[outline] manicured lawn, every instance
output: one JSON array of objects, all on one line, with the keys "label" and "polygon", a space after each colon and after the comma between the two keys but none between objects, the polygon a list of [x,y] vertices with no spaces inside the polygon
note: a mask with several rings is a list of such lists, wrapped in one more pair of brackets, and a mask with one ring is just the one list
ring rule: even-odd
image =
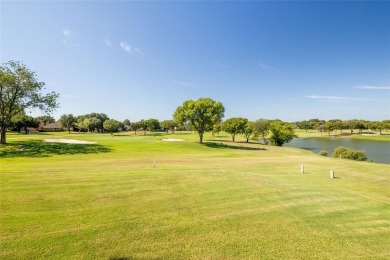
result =
[{"label": "manicured lawn", "polygon": [[[299,149],[230,142],[230,136],[205,137],[206,143],[202,145],[196,143],[197,135],[188,133],[169,135],[160,134],[144,136],[140,135],[78,134],[56,134],[8,135],[9,146],[0,148],[0,190],[1,200],[0,259],[7,259],[199,259],[389,259],[390,217],[389,165],[327,158]],[[42,143],[43,138],[67,138],[99,142],[97,146]],[[160,138],[184,138],[184,142],[165,142]],[[335,170],[336,179],[329,179],[330,169]],[[300,173],[301,164],[305,165],[305,174]]]}]

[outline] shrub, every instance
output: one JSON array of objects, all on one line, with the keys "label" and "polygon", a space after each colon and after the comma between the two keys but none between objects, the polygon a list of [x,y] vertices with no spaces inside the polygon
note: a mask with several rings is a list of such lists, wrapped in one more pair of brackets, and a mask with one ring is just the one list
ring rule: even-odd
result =
[{"label": "shrub", "polygon": [[328,156],[328,152],[326,151],[321,151],[320,150],[319,155],[327,157],[325,156]]},{"label": "shrub", "polygon": [[363,161],[367,160],[367,158],[364,151],[362,150],[354,150],[354,149],[341,146],[334,149],[332,156],[338,158],[343,158],[355,160],[359,161]]}]

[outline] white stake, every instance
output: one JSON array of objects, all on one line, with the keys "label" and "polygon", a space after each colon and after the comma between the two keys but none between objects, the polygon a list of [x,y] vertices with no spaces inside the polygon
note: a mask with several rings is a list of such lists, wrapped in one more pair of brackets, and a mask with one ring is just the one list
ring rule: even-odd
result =
[{"label": "white stake", "polygon": [[332,178],[333,180],[334,176],[334,170],[330,170],[330,178]]},{"label": "white stake", "polygon": [[156,161],[154,159],[153,161],[153,167],[157,166],[156,165]]},{"label": "white stake", "polygon": [[304,165],[301,165],[301,173],[304,174]]}]

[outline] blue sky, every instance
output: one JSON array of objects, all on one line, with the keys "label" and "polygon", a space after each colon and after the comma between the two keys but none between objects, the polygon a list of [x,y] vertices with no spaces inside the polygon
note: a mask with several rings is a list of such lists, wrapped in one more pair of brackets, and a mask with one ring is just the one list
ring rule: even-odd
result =
[{"label": "blue sky", "polygon": [[134,121],[144,118],[171,119],[176,108],[186,100],[210,97],[223,103],[225,107],[225,118],[239,116],[254,120],[261,118],[295,121],[313,118],[328,119],[354,119],[381,120],[390,118],[390,2],[384,1],[250,1],[246,2],[238,1],[151,1],[145,2],[133,1],[1,1],[1,64],[11,60],[18,60],[37,73],[39,80],[45,82],[47,91],[55,91],[61,94],[60,107],[52,115],[57,118],[66,113],[77,115],[93,112],[105,113],[111,118]]}]

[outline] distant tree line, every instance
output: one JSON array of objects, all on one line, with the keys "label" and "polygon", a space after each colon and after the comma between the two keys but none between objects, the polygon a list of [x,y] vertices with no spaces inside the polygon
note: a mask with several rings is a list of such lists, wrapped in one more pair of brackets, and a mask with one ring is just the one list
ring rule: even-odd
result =
[{"label": "distant tree line", "polygon": [[329,136],[332,132],[338,132],[342,133],[344,130],[348,130],[352,134],[356,129],[360,133],[366,130],[370,131],[378,131],[381,135],[383,131],[388,131],[390,128],[390,120],[376,121],[371,121],[354,119],[348,120],[333,119],[328,121],[316,119],[307,120],[291,123],[297,128],[302,129],[307,131],[310,130],[316,130],[321,133],[327,132]]},{"label": "distant tree line", "polygon": [[[204,119],[195,108],[192,112],[198,117],[189,118],[190,111],[180,110],[184,108],[180,107],[174,114],[174,119],[159,121],[158,119],[150,118],[132,122],[127,118],[123,122],[109,118],[105,113],[92,113],[75,116],[72,114],[63,114],[58,121],[63,130],[81,132],[106,132],[113,133],[121,131],[133,131],[135,136],[140,132],[144,135],[158,131],[169,133],[175,133],[175,131],[191,130],[203,133],[211,131],[214,137],[223,131],[231,135],[232,142],[235,142],[238,135],[242,135],[248,143],[251,139],[256,141],[260,139],[262,143],[280,146],[291,141],[296,135],[293,129],[314,130],[321,132],[334,133],[346,131],[351,134],[354,131],[361,133],[366,130],[377,131],[381,133],[390,129],[390,120],[376,121],[354,120],[344,120],[335,119],[327,121],[318,119],[313,119],[291,123],[280,120],[259,119],[254,122],[242,117],[234,117],[223,120],[221,115],[213,118]],[[9,127],[10,130],[19,132],[24,131],[27,133],[29,128],[36,128],[40,125],[46,125],[57,121],[53,117],[49,116],[31,117],[22,112],[13,117]],[[199,107],[206,111],[204,105],[211,101],[204,102]],[[209,113],[211,116],[216,114]]]},{"label": "distant tree line", "polygon": [[[370,130],[382,132],[390,130],[390,120],[376,121],[369,121],[353,119],[344,121],[339,119],[327,120],[313,119],[291,123],[275,120],[260,119],[253,122],[241,117],[235,117],[223,120],[225,109],[222,103],[208,98],[200,98],[196,100],[187,100],[174,111],[173,119],[161,121],[151,118],[133,122],[127,119],[122,122],[109,118],[105,113],[93,113],[75,116],[71,114],[63,114],[58,121],[62,128],[68,131],[89,132],[108,132],[112,133],[120,131],[134,131],[135,136],[141,130],[145,136],[147,131],[152,132],[159,131],[174,132],[178,130],[193,130],[199,133],[199,142],[203,143],[203,136],[205,132],[210,132],[214,135],[223,130],[232,136],[232,141],[235,142],[237,135],[244,135],[247,143],[250,138],[257,139],[261,138],[265,145],[269,143],[280,146],[290,141],[296,136],[293,129],[316,130],[322,133],[327,132],[330,136],[331,132],[348,130],[352,134],[355,129],[361,134],[364,130]],[[23,129],[27,134],[29,129],[55,122],[54,118],[49,115],[34,118],[26,114],[27,110],[37,108],[48,114],[58,107],[57,100],[60,94],[53,92],[42,94],[44,83],[37,80],[36,74],[20,62],[10,61],[0,66],[0,144],[6,144],[6,130],[13,130],[19,132]]]}]

